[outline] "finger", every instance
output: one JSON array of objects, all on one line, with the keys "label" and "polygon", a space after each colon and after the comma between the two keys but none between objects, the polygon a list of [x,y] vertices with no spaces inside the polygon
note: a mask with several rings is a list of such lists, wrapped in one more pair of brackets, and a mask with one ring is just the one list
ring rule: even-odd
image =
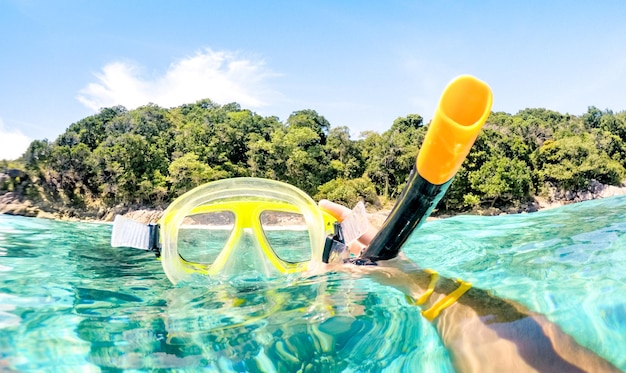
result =
[{"label": "finger", "polygon": [[338,204],[325,199],[323,199],[318,202],[320,208],[330,214],[340,222],[344,220],[352,211],[352,210],[347,207]]}]

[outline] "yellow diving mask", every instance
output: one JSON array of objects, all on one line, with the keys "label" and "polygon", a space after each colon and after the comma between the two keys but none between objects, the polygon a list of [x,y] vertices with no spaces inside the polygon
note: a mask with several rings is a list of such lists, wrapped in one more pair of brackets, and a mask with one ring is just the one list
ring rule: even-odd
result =
[{"label": "yellow diving mask", "polygon": [[[301,272],[307,269],[311,261],[328,262],[329,256],[347,256],[341,227],[331,215],[322,211],[307,194],[295,187],[282,182],[266,179],[246,177],[220,180],[199,186],[176,199],[164,212],[158,224],[145,225],[119,216],[115,219],[111,243],[113,247],[126,246],[155,251],[160,258],[167,277],[175,284],[188,278],[195,273],[225,279],[237,275],[273,277],[277,275]],[[357,238],[367,227],[362,204],[360,209],[356,208],[346,234]]]}]

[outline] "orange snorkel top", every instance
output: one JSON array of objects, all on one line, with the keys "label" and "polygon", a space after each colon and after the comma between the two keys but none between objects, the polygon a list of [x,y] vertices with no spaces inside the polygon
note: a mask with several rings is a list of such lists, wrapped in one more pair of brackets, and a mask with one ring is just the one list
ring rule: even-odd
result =
[{"label": "orange snorkel top", "polygon": [[456,173],[469,152],[480,130],[490,114],[493,100],[491,90],[487,84],[472,76],[466,75],[455,78],[447,87],[443,93],[417,158],[416,164],[417,170],[422,177],[433,184],[442,184],[450,180]]}]

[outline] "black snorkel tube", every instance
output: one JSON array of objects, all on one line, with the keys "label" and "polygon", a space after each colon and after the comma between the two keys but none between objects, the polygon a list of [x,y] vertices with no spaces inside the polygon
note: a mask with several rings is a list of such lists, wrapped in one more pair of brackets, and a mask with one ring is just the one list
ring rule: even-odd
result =
[{"label": "black snorkel tube", "polygon": [[446,192],[454,176],[465,159],[479,132],[491,112],[492,94],[490,87],[485,83],[471,76],[460,76],[453,80],[444,90],[406,186],[385,222],[380,230],[360,257],[350,260],[355,264],[373,264],[377,261],[391,259],[397,256],[402,246],[413,231],[423,223]]}]

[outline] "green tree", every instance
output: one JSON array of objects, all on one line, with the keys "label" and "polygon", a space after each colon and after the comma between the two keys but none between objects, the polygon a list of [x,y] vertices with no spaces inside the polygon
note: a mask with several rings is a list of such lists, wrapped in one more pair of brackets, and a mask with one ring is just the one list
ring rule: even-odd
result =
[{"label": "green tree", "polygon": [[626,171],[622,165],[597,148],[591,136],[585,135],[564,138],[559,140],[546,142],[535,155],[534,160],[540,177],[543,182],[549,182],[564,190],[584,190],[589,184],[589,180],[594,179],[604,184],[619,185],[626,174]]},{"label": "green tree", "polygon": [[326,143],[326,139],[331,127],[330,123],[322,116],[314,110],[307,109],[294,112],[287,118],[287,126],[291,128],[303,127],[308,128],[315,132],[319,138],[319,142],[322,146]]},{"label": "green tree", "polygon": [[[527,164],[523,161],[519,159],[510,159],[506,157],[490,158],[479,170],[470,174],[469,180],[473,189],[479,191],[484,197],[491,200],[491,206],[495,205],[497,200],[503,200],[507,202],[516,201],[523,201],[529,198],[533,189],[530,170]],[[464,195],[464,201],[469,200]]]},{"label": "green tree", "polygon": [[105,128],[113,119],[126,113],[128,111],[122,106],[116,106],[114,107],[101,109],[99,113],[95,115],[87,117],[77,122],[70,125],[66,132],[72,132],[76,134],[78,142],[83,143],[92,151],[105,139]]},{"label": "green tree", "polygon": [[171,184],[171,190],[176,197],[192,189],[197,186],[207,182],[221,179],[226,177],[227,173],[219,169],[215,169],[204,163],[200,162],[197,155],[193,153],[188,153],[172,162],[168,168],[169,176],[167,179]]},{"label": "green tree", "polygon": [[51,155],[51,145],[47,139],[42,140],[35,140],[31,142],[31,143],[22,157],[26,167],[29,170],[40,172],[42,167],[46,165],[50,159]]},{"label": "green tree", "polygon": [[373,181],[377,188],[378,192],[386,198],[394,198],[398,196],[405,184],[411,171],[414,167],[419,148],[423,141],[427,128],[421,125],[421,116],[414,114],[403,118],[397,118],[389,130],[380,135],[370,132],[365,133],[366,137],[363,142],[363,152],[366,164],[365,175]]},{"label": "green tree", "polygon": [[363,142],[363,155],[366,161],[366,168],[365,175],[372,180],[376,187],[379,195],[383,195],[387,200],[397,184],[392,171],[392,167],[399,154],[399,149],[389,142],[386,137],[374,132],[365,132],[364,135],[366,136]]},{"label": "green tree", "polygon": [[358,142],[351,140],[348,126],[333,127],[329,132],[326,144],[324,146],[324,150],[329,160],[330,173],[329,178],[334,178],[339,177],[347,179],[352,179],[360,177],[365,170],[365,166]]},{"label": "green tree", "polygon": [[600,128],[600,122],[603,115],[601,110],[594,106],[589,106],[587,112],[588,113],[583,114],[582,118],[584,123],[586,127],[590,129],[595,128]]},{"label": "green tree", "polygon": [[321,199],[327,199],[351,208],[355,206],[359,201],[363,201],[367,205],[373,206],[377,208],[382,207],[374,186],[370,179],[364,178],[348,179],[339,178],[330,181],[320,186],[317,193],[314,198],[318,200]]},{"label": "green tree", "polygon": [[316,192],[318,186],[325,182],[329,173],[328,161],[319,134],[309,127],[303,126],[287,126],[283,127],[277,126],[268,140],[257,134],[250,142],[248,154],[248,162],[251,176],[264,177],[289,183],[312,195]]},{"label": "green tree", "polygon": [[140,203],[145,201],[145,197],[140,193],[139,183],[145,179],[152,180],[158,170],[161,175],[166,174],[168,162],[161,151],[155,151],[155,145],[147,141],[143,135],[128,133],[115,136],[109,136],[94,152],[94,162],[98,170],[98,177],[101,197],[109,203],[119,204]]},{"label": "green tree", "polygon": [[444,210],[460,210],[464,208],[470,208],[485,202],[493,205],[497,202],[508,204],[526,201],[535,190],[535,185],[531,160],[532,148],[537,145],[534,139],[530,143],[524,142],[523,134],[516,134],[514,130],[516,118],[512,118],[507,114],[497,113],[490,118],[484,128],[479,134],[471,150],[454,179],[446,195],[442,200],[439,207]]},{"label": "green tree", "polygon": [[[367,132],[354,142],[347,127],[331,128],[330,123],[313,109],[296,111],[283,123],[273,116],[263,117],[232,103],[221,106],[208,99],[195,102],[167,110],[152,103],[130,111],[120,106],[103,109],[97,114],[72,123],[54,142],[34,140],[20,159],[32,186],[31,190],[47,194],[46,199],[75,206],[133,204],[159,205],[201,183],[219,178],[248,175],[286,181],[312,194],[352,204],[360,197],[375,204],[374,195],[396,198],[404,187],[427,129],[421,116],[412,114],[397,118],[384,133]],[[581,117],[540,108],[524,109],[513,115],[500,112],[492,113],[438,208],[455,211],[485,203],[512,204],[524,201],[547,183],[565,190],[584,189],[592,178],[607,184],[620,184],[626,173],[626,112],[615,113],[591,106]]]},{"label": "green tree", "polygon": [[180,157],[184,154],[191,153],[197,154],[200,160],[207,161],[209,158],[209,154],[212,150],[208,147],[214,134],[212,126],[202,118],[199,118],[199,114],[195,110],[190,112],[194,115],[187,116],[180,114],[184,110],[176,108],[171,111],[171,117],[175,117],[174,121],[179,123],[172,129],[173,136],[172,140],[173,150],[173,155]]},{"label": "green tree", "polygon": [[307,127],[289,127],[282,140],[282,144],[276,144],[280,155],[282,153],[285,164],[285,181],[300,188],[311,195],[315,193],[318,186],[323,183],[324,179],[327,161],[324,151],[322,141],[318,133]]}]

